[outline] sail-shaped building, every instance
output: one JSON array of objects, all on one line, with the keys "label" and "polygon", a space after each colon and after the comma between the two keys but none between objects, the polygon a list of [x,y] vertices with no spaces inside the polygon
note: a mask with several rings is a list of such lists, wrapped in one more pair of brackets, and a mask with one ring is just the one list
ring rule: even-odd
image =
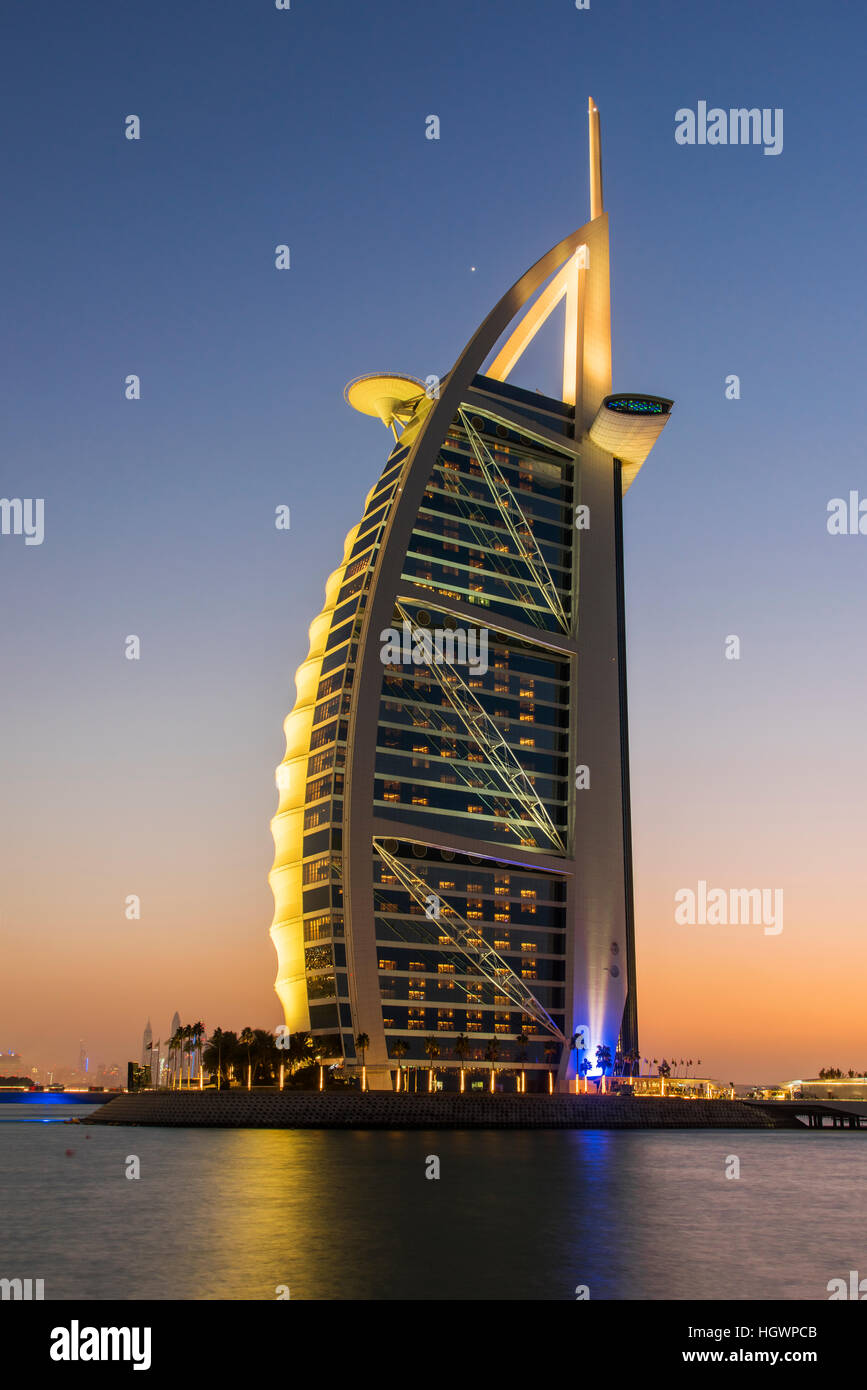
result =
[{"label": "sail-shaped building", "polygon": [[[345,398],[392,429],[394,444],[326,587],[325,605],[310,627],[310,651],[296,674],[297,700],[285,723],[286,754],[277,774],[280,802],[272,824],[276,855],[270,879],[276,906],[271,932],[278,956],[277,989],[289,1031],[311,1030],[320,1052],[352,1069],[364,1063],[371,1088],[399,1085],[400,1066],[435,1063],[442,1085],[456,1087],[466,1068],[513,1064],[528,1090],[571,1087],[583,1068],[631,1069],[638,1050],[626,698],[622,505],[625,494],[669,417],[671,400],[637,393],[612,394],[608,217],[603,209],[598,110],[589,102],[591,219],[545,254],[502,296],[443,379],[374,374],[350,383]],[[558,399],[516,386],[509,379],[527,345],[554,312],[564,315],[562,390]]]}]

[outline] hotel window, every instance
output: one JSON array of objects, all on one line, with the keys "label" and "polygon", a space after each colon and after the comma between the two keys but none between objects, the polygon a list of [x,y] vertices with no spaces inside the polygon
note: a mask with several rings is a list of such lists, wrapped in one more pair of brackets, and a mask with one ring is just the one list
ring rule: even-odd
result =
[{"label": "hotel window", "polygon": [[329,719],[338,713],[341,701],[339,694],[329,699],[322,704],[318,706],[314,714],[314,724],[318,724],[325,720]]},{"label": "hotel window", "polygon": [[455,967],[453,963],[449,962],[442,962],[437,965],[438,973],[445,974],[453,974],[455,971]]},{"label": "hotel window", "polygon": [[318,753],[308,761],[308,775],[311,776],[318,774],[331,767],[334,762],[334,754],[332,750],[328,750]]},{"label": "hotel window", "polygon": [[483,1016],[481,1011],[468,1012],[466,1026],[468,1031],[481,1031],[483,1026]]},{"label": "hotel window", "polygon": [[330,876],[330,857],[326,857],[304,863],[302,877],[304,885],[325,881]]},{"label": "hotel window", "polygon": [[331,946],[314,946],[305,948],[305,970],[314,970],[325,969],[333,966],[333,956]]},{"label": "hotel window", "polygon": [[[482,883],[472,882],[468,882],[466,886],[466,890],[468,894],[481,893],[484,891],[484,886]],[[482,906],[479,901],[479,906]]]},{"label": "hotel window", "polygon": [[510,915],[508,911],[496,911],[494,914],[494,920],[497,922],[502,922],[506,923],[510,922]]},{"label": "hotel window", "polygon": [[336,997],[336,983],[334,975],[322,976],[307,977],[307,991],[309,999],[331,998]]},{"label": "hotel window", "polygon": [[425,963],[418,961],[409,961],[409,970],[413,972],[424,972],[426,968]]},{"label": "hotel window", "polygon": [[526,889],[522,889],[519,894],[523,900],[530,900],[535,901],[537,896],[536,890]]},{"label": "hotel window", "polygon": [[424,1001],[426,997],[425,993],[424,980],[418,980],[410,979],[408,993],[407,997],[412,1000]]},{"label": "hotel window", "polygon": [[477,1003],[481,1004],[483,1000],[481,987],[475,988],[471,986],[468,986],[466,992],[467,1001],[470,1003]]},{"label": "hotel window", "polygon": [[411,799],[411,805],[426,806],[429,804],[428,796],[420,794],[414,794]]},{"label": "hotel window", "polygon": [[331,937],[334,933],[330,916],[326,914],[306,920],[304,924],[304,936],[305,942],[313,942]]},{"label": "hotel window", "polygon": [[308,802],[316,801],[327,795],[330,791],[331,783],[330,775],[318,779],[307,784],[305,799]]},{"label": "hotel window", "polygon": [[520,713],[519,718],[520,722],[534,722],[535,720],[534,712],[526,712],[522,710]]},{"label": "hotel window", "polygon": [[519,741],[520,746],[535,748],[535,739],[531,737],[521,737]]},{"label": "hotel window", "polygon": [[396,971],[397,969],[397,962],[392,960],[379,959],[378,966],[379,970]]},{"label": "hotel window", "polygon": [[522,964],[521,974],[524,979],[537,980],[536,961],[532,959],[526,959]]},{"label": "hotel window", "polygon": [[395,781],[386,781],[384,785],[383,799],[387,801],[393,801],[395,802],[400,800],[400,783]]},{"label": "hotel window", "polygon": [[391,1029],[395,1028],[395,1020],[392,1018],[383,1016],[383,1025],[385,1029]]},{"label": "hotel window", "polygon": [[508,1006],[509,1002],[510,1002],[507,996],[495,993],[493,1001],[495,1006]]},{"label": "hotel window", "polygon": [[478,804],[468,803],[467,806],[467,813],[472,814],[483,814],[484,807]]},{"label": "hotel window", "polygon": [[451,880],[447,880],[439,879],[439,888],[442,890],[455,888],[455,881]]},{"label": "hotel window", "polygon": [[521,952],[536,952],[538,948],[536,942],[522,941],[521,944]]},{"label": "hotel window", "polygon": [[[312,733],[310,741],[310,748],[315,749],[320,748],[334,741],[337,736],[337,722],[336,720],[328,724],[323,725]],[[319,771],[322,769],[317,768],[312,771]]]},{"label": "hotel window", "polygon": [[410,1008],[408,1012],[409,1016],[407,1025],[408,1029],[416,1031],[424,1029],[424,1010]]},{"label": "hotel window", "polygon": [[451,944],[451,938],[446,935],[440,935],[438,938],[438,944],[447,946]]},{"label": "hotel window", "polygon": [[379,882],[385,884],[396,884],[398,880],[396,875],[392,871],[388,870],[383,867],[380,872]]}]

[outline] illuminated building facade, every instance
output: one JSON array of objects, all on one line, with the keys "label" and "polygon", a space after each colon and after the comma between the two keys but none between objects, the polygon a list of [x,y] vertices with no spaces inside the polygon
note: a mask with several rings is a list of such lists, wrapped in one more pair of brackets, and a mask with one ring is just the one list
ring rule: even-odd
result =
[{"label": "illuminated building facade", "polygon": [[[277,854],[270,878],[276,904],[271,934],[278,953],[277,990],[290,1031],[311,1030],[325,1055],[366,1067],[371,1087],[395,1085],[399,1066],[435,1066],[446,1085],[454,1085],[461,1068],[508,1064],[529,1089],[570,1086],[582,1063],[596,1071],[600,1047],[624,1068],[638,1045],[630,838],[621,500],[670,415],[671,401],[644,395],[612,395],[608,219],[603,210],[598,111],[590,101],[591,219],[532,266],[491,312],[444,379],[370,375],[349,385],[347,401],[390,426],[396,442],[327,583],[325,607],[311,625],[309,655],[296,674],[297,701],[285,724],[287,751],[276,776],[281,798],[272,826]],[[565,313],[562,398],[555,400],[506,381],[525,348],[562,300]],[[356,1037],[370,1040],[359,1057]]]}]

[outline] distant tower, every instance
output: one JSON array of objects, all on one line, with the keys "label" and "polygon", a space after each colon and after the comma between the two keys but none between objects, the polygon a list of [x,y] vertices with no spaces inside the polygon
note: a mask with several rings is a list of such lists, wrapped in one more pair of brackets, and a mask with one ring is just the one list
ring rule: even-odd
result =
[{"label": "distant tower", "polygon": [[152,1059],[151,1055],[152,1043],[152,1030],[149,1017],[144,1031],[142,1042],[141,1063],[142,1067],[150,1066]]},{"label": "distant tower", "polygon": [[179,1014],[177,1010],[173,1016],[170,1026],[169,1033],[170,1037],[175,1035],[175,1034],[181,1026],[181,1023]]},{"label": "distant tower", "polygon": [[80,1042],[78,1068],[79,1073],[82,1077],[86,1076],[87,1070],[87,1057],[85,1045],[82,1039]]}]

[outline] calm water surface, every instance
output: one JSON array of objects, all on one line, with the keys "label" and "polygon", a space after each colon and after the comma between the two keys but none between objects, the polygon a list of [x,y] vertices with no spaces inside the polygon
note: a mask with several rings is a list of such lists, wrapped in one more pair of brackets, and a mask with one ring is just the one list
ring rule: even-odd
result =
[{"label": "calm water surface", "polygon": [[[380,1132],[111,1129],[14,1119],[0,1115],[0,1276],[44,1278],[46,1299],[274,1299],[277,1285],[289,1285],[292,1299],[572,1299],[577,1284],[588,1284],[592,1299],[827,1299],[826,1282],[853,1269],[867,1273],[867,1135],[847,1132]],[[724,1177],[726,1155],[740,1157],[740,1180]],[[425,1179],[428,1155],[440,1157],[441,1179]],[[141,1159],[140,1180],[124,1177],[128,1155]]]}]

